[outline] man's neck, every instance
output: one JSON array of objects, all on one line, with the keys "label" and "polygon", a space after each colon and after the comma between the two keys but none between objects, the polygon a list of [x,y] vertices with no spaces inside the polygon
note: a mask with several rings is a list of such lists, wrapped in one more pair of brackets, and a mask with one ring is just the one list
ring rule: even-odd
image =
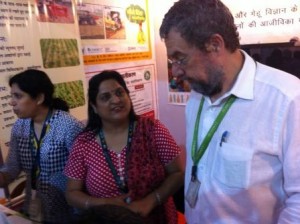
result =
[{"label": "man's neck", "polygon": [[225,75],[223,84],[222,89],[222,91],[212,96],[210,96],[211,102],[214,102],[229,91],[231,90],[234,85],[243,66],[245,60],[245,56],[243,54],[240,50],[236,50],[234,53],[230,53],[230,54],[224,62],[224,69]]}]

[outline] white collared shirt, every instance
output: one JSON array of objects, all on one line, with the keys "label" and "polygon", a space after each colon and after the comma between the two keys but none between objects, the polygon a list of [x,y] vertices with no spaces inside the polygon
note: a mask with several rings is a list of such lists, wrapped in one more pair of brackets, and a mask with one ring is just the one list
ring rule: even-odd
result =
[{"label": "white collared shirt", "polygon": [[[197,203],[194,209],[190,208],[186,201],[185,206],[185,213],[188,224],[236,224],[253,223],[257,224],[286,223],[300,223],[300,80],[294,76],[253,61],[253,59],[244,52],[245,62],[236,82],[230,92],[213,103],[206,96],[200,120],[198,138],[198,148],[223,105],[224,98],[233,93],[237,98],[227,113],[213,137],[205,153],[199,162],[197,176],[201,183]],[[186,193],[191,177],[191,168],[193,164],[191,156],[191,147],[196,117],[202,95],[192,91],[186,107],[187,143],[186,142],[187,156],[185,187]],[[226,131],[230,132],[227,141],[220,144],[222,134]]]}]

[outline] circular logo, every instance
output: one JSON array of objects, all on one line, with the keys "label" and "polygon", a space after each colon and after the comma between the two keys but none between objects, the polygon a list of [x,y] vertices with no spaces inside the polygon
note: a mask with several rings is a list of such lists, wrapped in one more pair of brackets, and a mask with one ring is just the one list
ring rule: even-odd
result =
[{"label": "circular logo", "polygon": [[144,76],[145,80],[150,80],[151,76],[150,72],[149,71],[145,71]]}]

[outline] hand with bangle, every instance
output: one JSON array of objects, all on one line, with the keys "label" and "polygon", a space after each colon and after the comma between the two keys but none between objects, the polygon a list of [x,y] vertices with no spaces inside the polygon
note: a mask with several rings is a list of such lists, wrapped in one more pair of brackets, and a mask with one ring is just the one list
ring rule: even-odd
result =
[{"label": "hand with bangle", "polygon": [[160,206],[163,204],[162,198],[160,193],[156,190],[153,191],[153,192],[149,194],[145,197],[141,199],[135,200],[133,200],[129,205],[128,203],[128,208],[133,212],[143,217],[146,217],[155,207]]}]

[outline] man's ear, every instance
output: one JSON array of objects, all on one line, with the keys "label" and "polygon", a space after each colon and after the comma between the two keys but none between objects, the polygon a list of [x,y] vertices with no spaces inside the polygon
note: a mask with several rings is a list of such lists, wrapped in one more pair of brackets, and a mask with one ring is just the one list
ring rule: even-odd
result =
[{"label": "man's ear", "polygon": [[217,34],[213,34],[205,44],[205,48],[207,52],[218,52],[223,45],[224,45],[224,41],[221,35]]}]

